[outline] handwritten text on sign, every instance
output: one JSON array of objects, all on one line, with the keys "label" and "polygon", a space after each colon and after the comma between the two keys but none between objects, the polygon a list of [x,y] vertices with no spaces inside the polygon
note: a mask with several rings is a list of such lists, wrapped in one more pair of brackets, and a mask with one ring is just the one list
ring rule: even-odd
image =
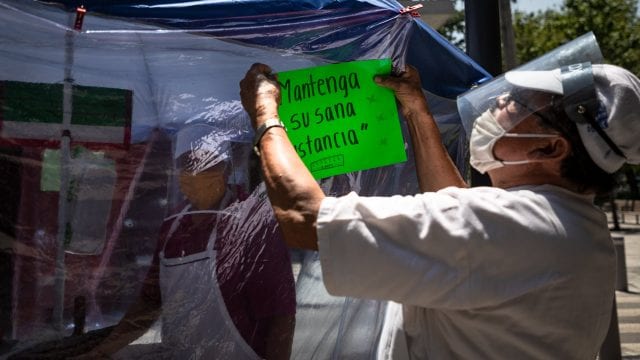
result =
[{"label": "handwritten text on sign", "polygon": [[288,135],[300,157],[316,179],[393,164],[406,161],[406,155],[393,91],[377,85],[372,81],[375,75],[389,74],[391,70],[391,61],[387,59],[356,61],[277,73],[281,88],[282,102],[278,112],[288,131]]}]

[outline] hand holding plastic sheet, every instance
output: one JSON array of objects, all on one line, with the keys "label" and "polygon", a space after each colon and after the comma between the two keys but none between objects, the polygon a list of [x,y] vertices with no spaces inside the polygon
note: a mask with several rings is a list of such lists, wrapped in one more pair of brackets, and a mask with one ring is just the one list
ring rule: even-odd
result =
[{"label": "hand holding plastic sheet", "polygon": [[400,126],[395,98],[393,92],[374,83],[373,79],[375,75],[385,75],[391,73],[391,62],[388,58],[381,60],[366,60],[335,64],[278,73],[282,100],[279,110],[279,116],[287,128],[289,138],[296,149],[297,153],[316,179],[403,162],[407,159],[404,142]]}]

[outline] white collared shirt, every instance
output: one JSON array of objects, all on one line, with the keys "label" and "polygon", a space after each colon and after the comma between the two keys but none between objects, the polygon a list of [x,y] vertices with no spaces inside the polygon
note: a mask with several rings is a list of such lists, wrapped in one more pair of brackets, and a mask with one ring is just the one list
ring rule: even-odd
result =
[{"label": "white collared shirt", "polygon": [[[402,314],[388,314],[378,354],[384,358],[401,358],[398,344],[406,344],[408,359],[471,358],[475,359],[538,358],[594,358],[607,331],[614,294],[615,256],[604,213],[593,204],[593,197],[576,194],[555,186],[544,185],[514,188],[509,190],[485,187],[467,189],[453,188],[414,196],[360,197],[353,193],[340,198],[326,198],[322,203],[318,218],[319,249],[325,287],[334,295],[390,300],[402,304]],[[391,333],[398,327],[404,332],[405,342]]]}]

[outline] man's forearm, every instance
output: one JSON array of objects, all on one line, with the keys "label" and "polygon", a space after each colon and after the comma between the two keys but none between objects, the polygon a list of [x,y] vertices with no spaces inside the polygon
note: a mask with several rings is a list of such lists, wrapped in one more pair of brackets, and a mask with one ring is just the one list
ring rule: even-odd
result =
[{"label": "man's forearm", "polygon": [[406,114],[409,130],[411,135],[416,165],[417,175],[421,191],[423,192],[440,190],[449,186],[466,187],[467,185],[454,164],[442,142],[441,135],[433,117],[426,108],[422,110]]},{"label": "man's forearm", "polygon": [[[282,127],[274,126],[268,128],[265,133],[258,131],[257,145],[260,154],[262,168],[267,189],[270,200],[285,240],[289,246],[307,249],[317,249],[316,221],[321,202],[325,195],[298,155]],[[264,64],[256,63],[249,70],[245,76],[240,82],[240,95],[243,106],[251,118],[254,129],[261,129],[271,119],[278,118],[278,105],[280,101],[279,85],[270,67]]]},{"label": "man's forearm", "polygon": [[465,183],[443,145],[438,127],[430,111],[422,90],[419,72],[413,67],[408,65],[403,73],[396,76],[377,76],[373,79],[380,85],[392,89],[401,105],[400,110],[407,121],[412,140],[418,178],[421,191],[436,191],[449,186],[467,187]]},{"label": "man's forearm", "polygon": [[298,156],[285,131],[281,128],[274,127],[267,131],[258,145],[260,149],[263,174],[270,200],[288,246],[307,249],[317,249],[316,219],[324,194],[311,174]]}]

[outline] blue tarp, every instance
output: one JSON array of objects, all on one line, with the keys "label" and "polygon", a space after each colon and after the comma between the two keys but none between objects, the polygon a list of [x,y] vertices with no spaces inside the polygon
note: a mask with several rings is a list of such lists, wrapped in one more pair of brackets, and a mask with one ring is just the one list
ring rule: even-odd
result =
[{"label": "blue tarp", "polygon": [[[222,39],[238,41],[242,43],[291,51],[297,54],[315,55],[331,61],[346,61],[359,58],[378,45],[375,36],[385,35],[385,30],[393,34],[398,18],[411,16],[399,14],[403,6],[396,1],[375,0],[271,1],[260,0],[246,1],[172,1],[158,0],[141,2],[128,0],[112,1],[107,0],[63,1],[52,1],[62,4],[70,11],[81,5],[91,12],[135,20],[172,29],[190,30]],[[424,22],[413,18],[405,43],[395,43],[407,53],[398,54],[397,63],[401,66],[404,61],[417,67],[423,75],[423,85],[426,90],[443,97],[454,98],[474,85],[491,77],[488,73]]]}]

